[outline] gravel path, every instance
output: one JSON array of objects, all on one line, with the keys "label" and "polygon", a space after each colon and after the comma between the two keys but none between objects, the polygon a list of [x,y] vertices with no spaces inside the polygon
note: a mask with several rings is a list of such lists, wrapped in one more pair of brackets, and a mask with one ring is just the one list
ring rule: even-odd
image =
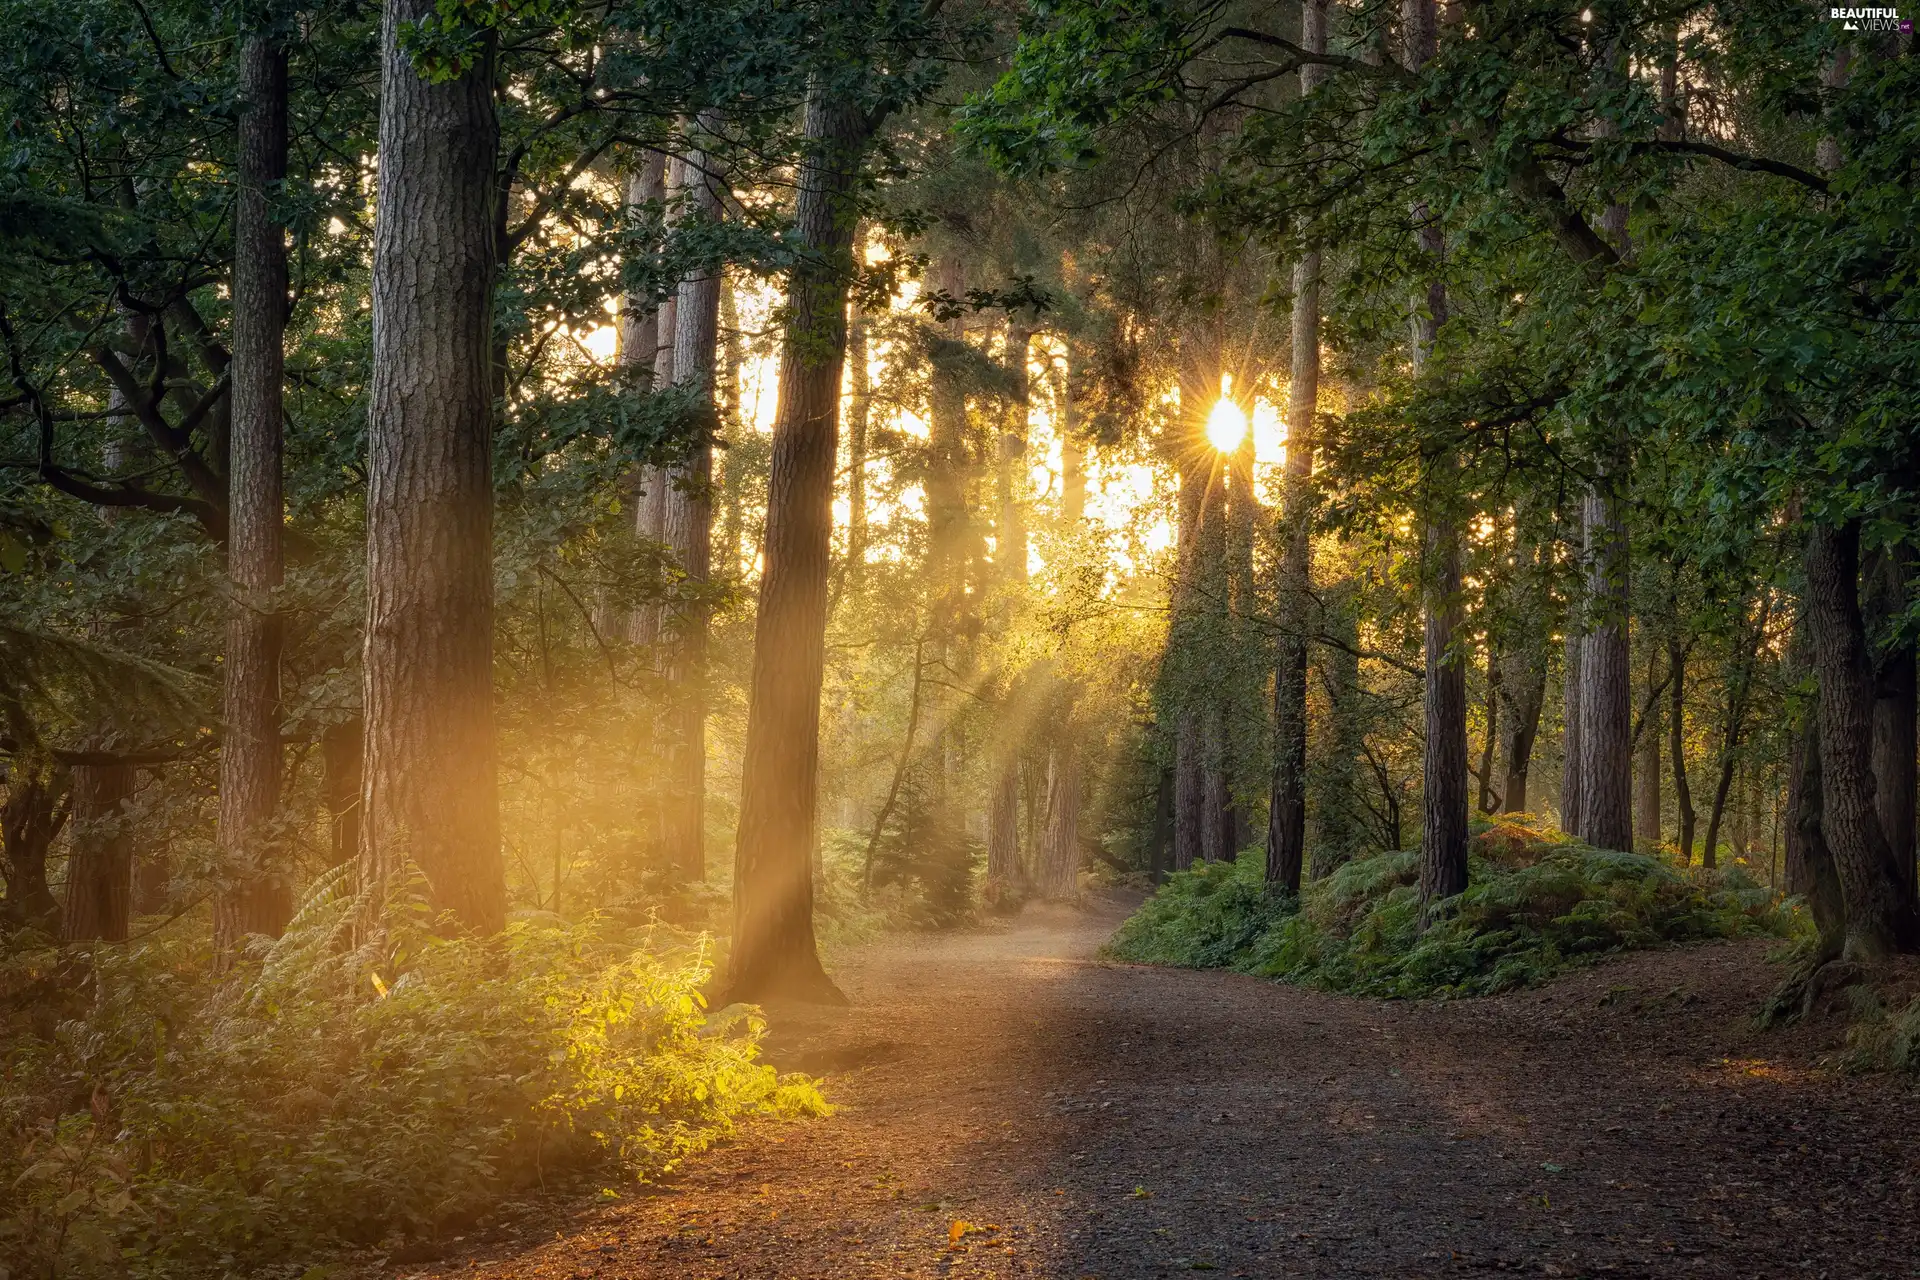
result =
[{"label": "gravel path", "polygon": [[1009,928],[879,942],[838,967],[850,1011],[776,1011],[776,1061],[822,1074],[840,1111],[828,1121],[763,1127],[691,1164],[670,1187],[540,1224],[546,1240],[471,1241],[425,1274],[527,1278],[1026,1277],[1114,1280],[1212,1270],[1235,1276],[1907,1277],[1920,1275],[1920,1097],[1900,1080],[1840,1076],[1817,1066],[1822,1031],[1758,1036],[1747,1017],[1775,976],[1757,943],[1627,955],[1534,992],[1440,1005],[1363,1002],[1228,975],[1101,964],[1093,955],[1123,911],[1105,903],[1081,912],[1031,912]]}]

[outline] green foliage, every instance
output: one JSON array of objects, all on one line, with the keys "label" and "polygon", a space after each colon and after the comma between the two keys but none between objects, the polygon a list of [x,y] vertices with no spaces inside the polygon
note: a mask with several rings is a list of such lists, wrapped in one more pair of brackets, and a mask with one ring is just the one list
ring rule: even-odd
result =
[{"label": "green foliage", "polygon": [[520,922],[488,941],[395,932],[384,951],[339,946],[357,904],[337,892],[338,875],[325,879],[285,939],[217,987],[197,946],[157,941],[61,961],[45,951],[10,958],[4,988],[44,1011],[63,989],[71,1007],[56,1025],[10,1027],[5,1046],[8,1087],[0,1119],[0,1250],[28,1276],[248,1274],[267,1262],[305,1264],[343,1246],[428,1234],[476,1219],[514,1190],[586,1176],[654,1177],[729,1132],[743,1114],[817,1115],[825,1105],[810,1083],[757,1062],[761,1022],[742,1008],[708,1019],[699,991],[710,971],[705,942],[657,928],[622,930],[605,920]]},{"label": "green foliage", "polygon": [[1533,984],[1610,952],[1662,944],[1785,932],[1790,921],[1765,891],[1737,871],[1683,873],[1652,857],[1540,840],[1522,861],[1474,856],[1469,887],[1437,923],[1419,930],[1418,853],[1390,852],[1350,862],[1307,888],[1299,906],[1267,892],[1259,854],[1178,873],[1122,926],[1106,948],[1121,960],[1198,967],[1221,967],[1352,994],[1401,998],[1487,994]]}]

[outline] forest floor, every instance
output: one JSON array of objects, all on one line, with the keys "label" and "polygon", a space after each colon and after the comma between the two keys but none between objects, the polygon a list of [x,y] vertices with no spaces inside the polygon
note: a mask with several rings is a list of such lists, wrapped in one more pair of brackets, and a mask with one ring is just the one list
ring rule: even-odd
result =
[{"label": "forest floor", "polygon": [[822,1075],[839,1111],[825,1121],[760,1125],[686,1166],[669,1184],[599,1205],[545,1210],[513,1232],[461,1241],[432,1266],[395,1266],[387,1274],[569,1280],[594,1278],[1007,1277],[1119,1280],[1209,1269],[1233,1276],[1905,1277],[1920,1274],[1920,1091],[1894,1077],[1844,1075],[1819,1063],[1838,1037],[1837,1023],[1760,1034],[1750,1016],[1778,975],[1758,941],[1629,954],[1530,991],[1452,1003],[1383,1003],[1340,997],[1229,974],[1111,965],[1094,958],[1126,904],[1100,901],[1081,911],[1033,910],[1011,924],[949,935],[892,937],[850,953],[836,969],[852,1008],[775,1012],[774,1061]]}]

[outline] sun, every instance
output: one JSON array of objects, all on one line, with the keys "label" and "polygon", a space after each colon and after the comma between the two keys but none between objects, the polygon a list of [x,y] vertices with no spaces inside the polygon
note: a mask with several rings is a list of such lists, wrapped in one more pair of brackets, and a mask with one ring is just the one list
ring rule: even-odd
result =
[{"label": "sun", "polygon": [[1231,453],[1238,449],[1247,434],[1249,423],[1244,410],[1231,399],[1222,398],[1213,406],[1207,418],[1206,433],[1210,443],[1218,452]]}]

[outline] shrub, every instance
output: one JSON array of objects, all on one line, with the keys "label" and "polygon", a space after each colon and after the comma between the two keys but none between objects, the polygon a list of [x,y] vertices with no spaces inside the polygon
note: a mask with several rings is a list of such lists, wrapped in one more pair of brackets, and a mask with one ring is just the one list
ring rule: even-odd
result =
[{"label": "shrub", "polygon": [[297,929],[243,973],[214,985],[202,954],[164,943],[96,950],[73,987],[85,1001],[46,1038],[15,1028],[6,1042],[6,1089],[0,1113],[0,1255],[20,1263],[13,1276],[276,1274],[269,1262],[300,1276],[308,1262],[342,1246],[436,1233],[474,1220],[513,1191],[588,1175],[651,1178],[729,1132],[740,1115],[818,1113],[825,1105],[807,1080],[778,1075],[756,1060],[761,1023],[744,1010],[708,1020],[699,992],[709,973],[705,942],[659,930],[625,930],[601,918],[574,924],[518,922],[497,939],[442,939],[397,931],[379,959],[337,946],[338,928]]},{"label": "shrub", "polygon": [[[1476,838],[1468,888],[1424,931],[1419,928],[1418,855],[1399,851],[1353,861],[1307,889],[1300,904],[1266,890],[1260,853],[1176,874],[1115,933],[1106,950],[1115,959],[1196,967],[1219,967],[1361,995],[1397,997],[1480,995],[1532,984],[1569,967],[1621,949],[1754,934],[1786,934],[1792,918],[1774,905],[1771,894],[1739,872],[1682,872],[1650,856],[1593,849],[1519,823],[1501,823],[1494,842]],[[1497,859],[1480,855],[1490,843]]]}]

